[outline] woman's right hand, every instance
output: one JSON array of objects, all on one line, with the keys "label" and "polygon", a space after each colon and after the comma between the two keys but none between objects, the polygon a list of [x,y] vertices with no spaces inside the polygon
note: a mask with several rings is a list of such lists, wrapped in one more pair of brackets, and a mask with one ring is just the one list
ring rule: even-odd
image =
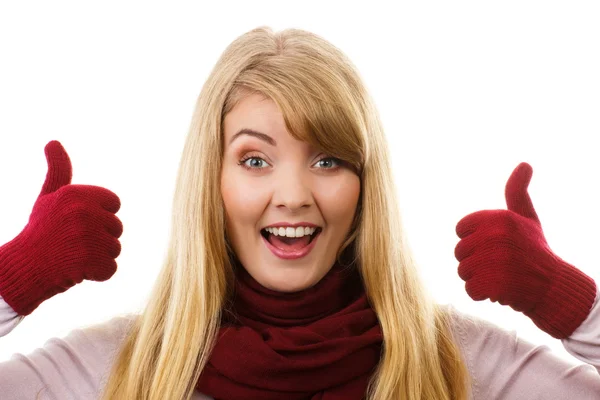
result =
[{"label": "woman's right hand", "polygon": [[123,231],[123,224],[116,215],[120,207],[120,199],[116,194],[102,187],[71,184],[72,169],[69,157],[59,141],[50,141],[45,147],[48,170],[42,189],[35,203],[28,223],[17,237],[0,248],[0,295],[13,310],[20,315],[29,315],[44,301],[58,293],[63,292],[85,279],[96,281],[107,281],[117,270],[116,260],[121,251],[121,245],[118,239]]}]

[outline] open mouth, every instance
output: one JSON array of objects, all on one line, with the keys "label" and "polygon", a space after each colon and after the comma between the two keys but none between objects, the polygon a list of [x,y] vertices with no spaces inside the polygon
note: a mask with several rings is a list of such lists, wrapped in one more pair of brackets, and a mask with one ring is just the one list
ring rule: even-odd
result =
[{"label": "open mouth", "polygon": [[294,237],[278,236],[271,233],[264,229],[260,231],[261,235],[271,244],[275,247],[280,249],[284,251],[296,251],[301,249],[307,246],[322,232],[322,228],[318,227],[311,235],[306,235],[299,237]]}]

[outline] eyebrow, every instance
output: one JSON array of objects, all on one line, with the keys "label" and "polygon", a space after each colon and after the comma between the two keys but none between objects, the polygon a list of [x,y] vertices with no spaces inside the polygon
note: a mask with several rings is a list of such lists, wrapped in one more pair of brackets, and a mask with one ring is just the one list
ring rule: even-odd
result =
[{"label": "eyebrow", "polygon": [[249,135],[257,138],[264,141],[273,146],[277,146],[276,142],[273,138],[268,135],[251,129],[245,128],[244,128],[239,131],[231,138],[229,143],[231,144],[235,139],[242,135]]}]

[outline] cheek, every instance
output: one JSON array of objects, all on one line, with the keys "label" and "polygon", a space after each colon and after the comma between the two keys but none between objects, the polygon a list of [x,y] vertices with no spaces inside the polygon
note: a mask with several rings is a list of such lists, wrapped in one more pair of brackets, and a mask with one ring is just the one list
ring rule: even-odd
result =
[{"label": "cheek", "polygon": [[349,227],[354,216],[360,194],[360,181],[359,177],[353,174],[349,174],[342,179],[338,179],[335,183],[329,182],[320,189],[319,203],[325,218],[328,223]]},{"label": "cheek", "polygon": [[266,194],[254,183],[250,180],[237,177],[231,171],[224,169],[221,181],[221,193],[227,217],[227,224],[232,227],[236,226],[251,225],[256,225],[266,205]]}]

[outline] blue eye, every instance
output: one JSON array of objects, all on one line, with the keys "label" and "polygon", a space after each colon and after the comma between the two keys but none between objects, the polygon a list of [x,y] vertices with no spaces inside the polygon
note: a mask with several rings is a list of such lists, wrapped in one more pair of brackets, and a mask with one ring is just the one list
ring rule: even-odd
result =
[{"label": "blue eye", "polygon": [[[265,168],[260,166],[261,162],[268,165],[264,159],[260,157],[251,155],[243,158],[238,164],[245,168],[249,170],[256,170],[263,169]],[[315,165],[324,161],[332,160],[336,165],[329,167],[326,166],[319,169],[331,170],[335,170],[341,166],[342,162],[340,159],[333,157],[324,157],[318,161]],[[247,161],[252,161],[250,160],[255,160],[249,164],[253,165],[248,165]]]},{"label": "blue eye", "polygon": [[[328,160],[333,160],[335,165],[336,162],[337,163],[339,167],[340,163],[341,165],[341,160],[338,159],[333,157],[325,157],[318,161],[319,162],[320,162]],[[324,168],[327,169],[334,169],[338,167],[332,167],[330,168]]]},{"label": "blue eye", "polygon": [[240,160],[239,165],[240,165],[247,169],[263,169],[260,167],[255,165],[258,163],[254,163],[254,166],[250,166],[245,162],[251,160],[256,160],[264,162],[262,163],[267,163],[262,158],[254,156],[250,156]]}]

